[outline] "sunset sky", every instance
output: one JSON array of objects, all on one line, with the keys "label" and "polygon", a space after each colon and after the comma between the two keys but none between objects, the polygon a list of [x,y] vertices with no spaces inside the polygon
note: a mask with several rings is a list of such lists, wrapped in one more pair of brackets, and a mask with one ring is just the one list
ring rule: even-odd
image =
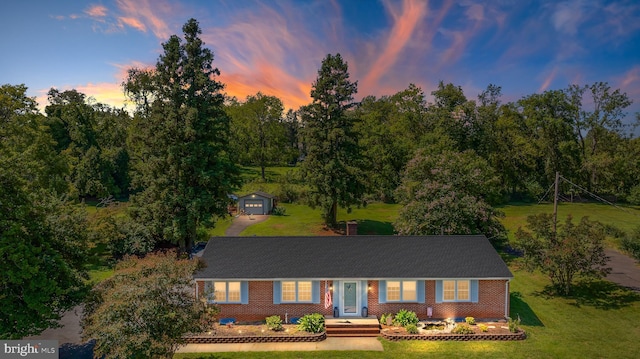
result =
[{"label": "sunset sky", "polygon": [[200,22],[206,46],[212,49],[227,93],[242,98],[259,91],[280,97],[287,107],[295,109],[310,102],[309,92],[323,58],[329,53],[340,53],[348,61],[351,78],[358,81],[358,99],[368,95],[390,95],[415,82],[428,94],[434,90],[440,80],[462,86],[468,98],[473,98],[490,83],[502,86],[505,101],[516,100],[522,96],[550,89],[562,89],[573,83],[584,85],[603,80],[629,94],[635,103],[629,112],[640,111],[640,5],[639,1],[522,1],[512,0],[477,1],[369,0],[267,1],[231,0],[112,0],[76,1],[25,0],[1,2],[0,7],[0,29],[3,34],[0,61],[0,84],[26,84],[42,106],[46,105],[46,92],[52,87],[64,90],[75,88],[101,102],[120,107],[124,105],[121,83],[128,67],[155,66],[162,45],[172,33],[182,35],[181,27],[192,16]]}]

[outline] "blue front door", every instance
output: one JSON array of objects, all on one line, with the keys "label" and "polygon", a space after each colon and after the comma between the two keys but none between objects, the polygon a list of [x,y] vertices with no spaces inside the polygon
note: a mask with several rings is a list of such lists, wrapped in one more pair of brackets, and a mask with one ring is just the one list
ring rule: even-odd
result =
[{"label": "blue front door", "polygon": [[358,293],[357,282],[353,281],[354,282],[343,282],[343,315],[358,315],[358,309],[357,305],[358,299]]}]

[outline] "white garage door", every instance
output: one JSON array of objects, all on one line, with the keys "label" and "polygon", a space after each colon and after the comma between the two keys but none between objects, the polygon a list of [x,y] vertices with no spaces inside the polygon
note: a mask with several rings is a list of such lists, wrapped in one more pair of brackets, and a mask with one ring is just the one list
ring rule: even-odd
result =
[{"label": "white garage door", "polygon": [[264,214],[263,205],[263,200],[245,200],[245,212],[248,214],[257,214],[261,215]]}]

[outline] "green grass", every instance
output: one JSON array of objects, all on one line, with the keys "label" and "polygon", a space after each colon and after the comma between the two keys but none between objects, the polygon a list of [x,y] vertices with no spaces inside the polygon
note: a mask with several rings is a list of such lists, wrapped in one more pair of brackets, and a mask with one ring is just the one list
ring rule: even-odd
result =
[{"label": "green grass", "polygon": [[521,316],[522,322],[521,326],[527,333],[528,337],[525,341],[507,342],[484,341],[474,342],[449,342],[409,341],[391,342],[381,339],[385,352],[328,351],[324,352],[254,352],[199,354],[178,354],[175,358],[312,358],[320,357],[341,358],[415,358],[432,357],[465,358],[485,357],[498,358],[635,358],[640,350],[640,325],[640,296],[604,281],[599,281],[578,286],[577,295],[567,298],[546,296],[547,277],[513,269],[515,277],[511,284],[511,317]]},{"label": "green grass", "polygon": [[[584,216],[588,216],[590,220],[596,220],[606,225],[612,225],[628,233],[637,227],[640,222],[640,210],[636,207],[615,207],[606,204],[592,203],[560,203],[558,206],[558,219],[559,223],[563,223],[569,214],[573,216],[573,222],[576,223]],[[510,240],[514,240],[514,233],[521,227],[526,227],[526,217],[530,215],[534,215],[542,213],[553,213],[553,204],[533,204],[515,203],[499,207],[499,209],[505,213],[505,217],[501,221],[509,232],[508,235]],[[619,239],[607,238],[608,246],[619,247]]]},{"label": "green grass", "polygon": [[[385,352],[336,351],[316,352],[256,352],[179,354],[174,358],[315,358],[319,357],[336,358],[413,358],[436,357],[461,358],[485,357],[498,358],[635,358],[640,350],[640,295],[605,281],[578,284],[573,297],[555,297],[547,295],[548,278],[538,273],[530,273],[517,269],[517,260],[510,266],[515,277],[511,283],[511,316],[521,316],[522,326],[529,338],[520,342],[445,342],[411,341],[391,342],[381,339]],[[317,235],[322,229],[320,212],[301,205],[285,204],[287,215],[282,217],[273,216],[268,220],[248,228],[242,235]],[[597,204],[563,204],[559,205],[559,217],[561,221],[570,213],[577,219],[587,215],[591,218],[627,231],[634,228],[639,222],[637,216],[610,206]],[[358,220],[360,234],[370,233],[389,234],[400,206],[377,203],[348,214],[342,209],[339,213],[339,221]],[[510,204],[500,208],[507,214],[502,223],[512,232],[525,225],[527,215],[553,211],[550,204]],[[626,208],[629,212],[640,214],[640,210]]]},{"label": "green grass", "polygon": [[[562,223],[569,214],[573,215],[574,220],[578,220],[584,216],[588,216],[592,220],[597,220],[604,224],[611,224],[625,231],[629,231],[637,227],[640,222],[640,210],[634,207],[622,207],[618,208],[607,204],[589,203],[560,203],[558,206],[558,220]],[[516,231],[519,226],[526,226],[526,216],[544,213],[553,213],[553,204],[525,204],[517,203],[498,207],[507,215],[503,220],[503,224],[511,231]]]},{"label": "green grass", "polygon": [[215,223],[215,224],[214,228],[208,229],[207,233],[211,236],[224,236],[225,234],[226,229],[231,225],[233,218],[232,216],[227,216],[223,218],[219,218]]},{"label": "green grass", "polygon": [[298,235],[302,236],[307,235],[311,236],[316,235],[320,235],[328,233],[323,227],[319,209],[314,210],[305,205],[291,204],[278,204],[286,209],[286,215],[282,216],[271,216],[265,221],[251,226],[244,230],[240,235],[247,236],[257,235],[264,236],[291,236]]},{"label": "green grass", "polygon": [[[265,221],[251,226],[244,230],[241,235],[249,236],[253,235],[268,236],[283,235],[281,236],[307,235],[311,236],[316,235],[328,235],[333,233],[323,227],[320,209],[312,209],[306,205],[290,204],[278,204],[286,209],[286,216],[271,216]],[[344,209],[338,210],[338,220],[343,227],[345,222],[355,220],[359,223],[358,230],[358,234],[376,234],[389,235],[393,234],[393,222],[397,217],[399,205],[392,205],[379,203],[375,203],[362,208],[354,208],[350,214]]]},{"label": "green grass", "polygon": [[241,178],[243,183],[241,188],[235,194],[243,195],[256,191],[261,191],[269,193],[277,193],[280,189],[283,178],[290,174],[296,173],[299,171],[299,167],[288,167],[269,167],[265,169],[265,181],[261,177],[261,169],[258,167],[240,167]]}]

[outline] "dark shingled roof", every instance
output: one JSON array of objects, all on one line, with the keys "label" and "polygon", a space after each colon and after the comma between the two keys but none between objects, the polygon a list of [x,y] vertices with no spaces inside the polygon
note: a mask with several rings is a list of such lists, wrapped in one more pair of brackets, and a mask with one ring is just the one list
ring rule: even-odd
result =
[{"label": "dark shingled roof", "polygon": [[511,272],[484,235],[461,235],[457,236],[341,236],[319,237],[214,237],[207,244],[202,259],[207,263],[207,267],[196,273],[194,278],[227,279],[277,279],[296,278],[315,279],[350,278],[513,278]]},{"label": "dark shingled roof", "polygon": [[261,191],[255,191],[253,192],[239,196],[237,197],[240,198],[249,197],[250,195],[255,194],[262,197],[269,198],[271,199],[276,198],[275,196],[265,192]]}]

